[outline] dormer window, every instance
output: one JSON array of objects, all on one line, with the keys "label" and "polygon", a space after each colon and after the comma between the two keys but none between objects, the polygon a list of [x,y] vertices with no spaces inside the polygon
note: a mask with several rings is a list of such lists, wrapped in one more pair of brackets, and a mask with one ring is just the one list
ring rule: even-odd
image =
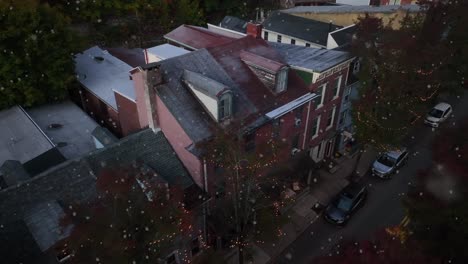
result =
[{"label": "dormer window", "polygon": [[276,93],[279,93],[285,91],[287,87],[288,75],[288,67],[284,67],[277,73],[276,82]]},{"label": "dormer window", "polygon": [[216,122],[219,122],[229,118],[232,116],[232,109],[233,101],[231,89],[225,85],[203,75],[191,71],[185,70],[184,73],[183,80],[190,90],[195,96],[203,107],[211,116]]},{"label": "dormer window", "polygon": [[287,89],[288,74],[288,66],[281,62],[269,59],[265,57],[254,54],[247,51],[242,51],[240,55],[241,59],[250,69],[264,85],[270,89],[273,93],[277,94],[282,92]]},{"label": "dormer window", "polygon": [[221,95],[218,101],[218,120],[222,120],[231,116],[232,108],[232,101],[231,103],[232,97],[230,92],[225,92],[225,93]]}]

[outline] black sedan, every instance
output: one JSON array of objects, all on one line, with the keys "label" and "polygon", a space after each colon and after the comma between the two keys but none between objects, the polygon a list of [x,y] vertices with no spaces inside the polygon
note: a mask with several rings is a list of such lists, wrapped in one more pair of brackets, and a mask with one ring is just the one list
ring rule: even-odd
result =
[{"label": "black sedan", "polygon": [[344,225],[349,219],[352,214],[362,205],[367,194],[365,186],[353,183],[343,189],[332,201],[328,206],[325,211],[324,216],[327,221],[334,224],[339,225]]}]

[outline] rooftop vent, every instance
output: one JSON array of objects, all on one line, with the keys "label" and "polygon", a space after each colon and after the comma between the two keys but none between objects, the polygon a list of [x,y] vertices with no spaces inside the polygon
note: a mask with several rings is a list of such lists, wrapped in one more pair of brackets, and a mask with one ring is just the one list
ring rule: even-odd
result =
[{"label": "rooftop vent", "polygon": [[104,58],[101,56],[94,56],[94,60],[99,61],[99,62],[104,61]]}]

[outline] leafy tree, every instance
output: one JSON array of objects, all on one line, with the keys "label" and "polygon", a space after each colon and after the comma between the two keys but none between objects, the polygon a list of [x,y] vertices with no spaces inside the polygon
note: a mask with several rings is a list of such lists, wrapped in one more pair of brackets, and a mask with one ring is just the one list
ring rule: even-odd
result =
[{"label": "leafy tree", "polygon": [[74,65],[72,56],[76,39],[69,29],[69,20],[55,9],[48,6],[26,1],[21,1],[9,3],[1,0],[0,5],[0,98],[0,109],[7,108],[16,104],[27,106],[32,106],[63,99],[67,94],[67,89],[74,78]]},{"label": "leafy tree", "polygon": [[268,193],[267,189],[281,190],[283,184],[277,179],[264,176],[273,164],[277,163],[276,152],[280,145],[271,141],[264,144],[257,144],[256,151],[246,152],[242,137],[238,137],[236,133],[219,130],[213,140],[203,146],[207,153],[205,157],[209,163],[214,164],[218,168],[220,180],[224,190],[215,194],[217,198],[212,202],[214,207],[211,219],[212,223],[217,227],[217,235],[227,239],[232,247],[236,247],[238,251],[239,263],[244,263],[245,259],[250,257],[248,251],[253,244],[276,240],[281,234],[281,227],[285,219],[280,213],[281,201],[272,195]]},{"label": "leafy tree", "polygon": [[157,176],[133,168],[119,169],[107,169],[100,173],[97,182],[97,199],[91,203],[74,205],[69,207],[66,217],[62,220],[62,224],[66,229],[71,223],[74,227],[66,241],[65,248],[72,254],[71,263],[92,263],[96,262],[117,263],[155,263],[176,243],[178,238],[187,234],[192,228],[192,215],[183,208],[182,193],[177,187],[168,187],[166,183],[157,180]]},{"label": "leafy tree", "polygon": [[199,7],[199,3],[198,0],[180,0],[176,1],[173,1],[171,5],[173,12],[174,21],[176,26],[183,24],[192,24],[197,25],[201,24],[203,20],[203,16],[202,11]]},{"label": "leafy tree", "polygon": [[465,246],[468,241],[468,206],[466,202],[468,194],[468,123],[465,119],[463,124],[445,130],[435,139],[433,147],[433,166],[418,175],[418,181],[404,202],[412,223],[408,227],[414,238],[418,240],[424,247],[428,254],[437,256],[443,259],[445,263],[464,263],[468,262],[468,254]]},{"label": "leafy tree", "polygon": [[400,147],[402,141],[416,124],[421,121],[427,110],[440,94],[451,93],[459,91],[468,73],[466,65],[460,61],[468,61],[467,42],[467,35],[460,32],[465,32],[467,17],[459,14],[468,11],[466,1],[437,1],[437,3],[426,1],[421,1],[421,6],[424,11],[421,15],[409,16],[402,20],[400,29],[392,29],[391,22],[384,24],[381,19],[367,15],[359,20],[357,24],[357,31],[352,43],[352,51],[355,56],[360,58],[362,67],[359,76],[361,83],[359,90],[360,99],[353,103],[353,118],[357,140],[363,144],[369,144],[380,150],[386,150]]},{"label": "leafy tree", "polygon": [[387,264],[405,264],[409,263],[420,264],[432,264],[441,263],[435,258],[426,256],[421,250],[419,245],[413,241],[402,242],[398,239],[384,232],[378,232],[374,241],[349,242],[338,246],[327,256],[318,257],[313,263],[322,264],[372,264],[376,263]]}]

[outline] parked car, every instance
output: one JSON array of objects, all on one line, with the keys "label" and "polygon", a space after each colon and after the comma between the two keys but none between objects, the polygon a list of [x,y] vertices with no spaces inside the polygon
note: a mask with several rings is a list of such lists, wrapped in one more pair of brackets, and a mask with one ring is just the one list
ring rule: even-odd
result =
[{"label": "parked car", "polygon": [[402,150],[391,151],[384,153],[378,157],[376,161],[372,165],[371,171],[373,176],[377,176],[381,178],[387,179],[391,177],[396,171],[398,169],[403,166],[407,162],[408,158],[408,151],[405,149],[400,149]]},{"label": "parked car", "polygon": [[430,110],[430,111],[426,116],[424,123],[428,125],[433,127],[437,127],[451,115],[452,111],[452,106],[447,103],[439,103]]},{"label": "parked car", "polygon": [[365,198],[367,194],[367,189],[363,185],[352,183],[343,189],[332,201],[328,206],[325,211],[324,215],[325,219],[329,222],[340,226],[345,224],[349,220],[351,216],[364,202]]}]

